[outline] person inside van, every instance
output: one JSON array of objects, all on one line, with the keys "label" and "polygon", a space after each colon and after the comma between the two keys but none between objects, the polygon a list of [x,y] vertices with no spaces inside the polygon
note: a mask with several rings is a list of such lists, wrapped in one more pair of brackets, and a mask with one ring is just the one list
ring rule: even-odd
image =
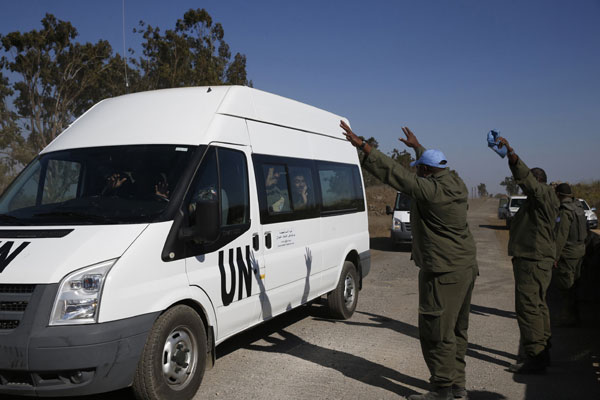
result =
[{"label": "person inside van", "polygon": [[154,187],[154,192],[157,197],[165,201],[169,201],[169,195],[170,193],[168,189],[168,181],[165,173],[160,173],[158,176],[157,182]]},{"label": "person inside van", "polygon": [[[269,167],[265,183],[267,195],[267,203],[269,207],[269,212],[274,213],[278,213],[288,211],[290,210],[289,198],[289,194],[287,190],[287,183],[285,177],[285,169],[282,167]],[[280,187],[285,185],[286,189]]]},{"label": "person inside van", "polygon": [[104,187],[102,190],[101,195],[106,196],[121,196],[125,193],[131,191],[132,186],[135,182],[131,172],[113,172],[107,179]]},{"label": "person inside van", "polygon": [[305,176],[299,173],[293,177],[292,184],[292,198],[294,209],[299,210],[305,209],[309,206],[310,200],[309,188],[307,184]]}]

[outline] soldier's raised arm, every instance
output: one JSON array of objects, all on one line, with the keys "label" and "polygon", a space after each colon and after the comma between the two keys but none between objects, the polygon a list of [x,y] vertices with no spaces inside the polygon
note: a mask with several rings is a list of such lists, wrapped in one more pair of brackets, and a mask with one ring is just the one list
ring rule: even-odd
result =
[{"label": "soldier's raised arm", "polygon": [[[372,148],[366,141],[357,136],[345,122],[341,121],[340,125],[346,138],[353,146],[362,150],[365,155],[361,161],[362,165],[378,179],[413,198],[418,199],[425,199],[430,198],[435,191],[435,184],[429,180],[423,179],[419,179],[416,173],[412,172],[376,149]],[[413,133],[407,128],[401,128],[407,137],[407,139],[399,139],[408,146],[414,148],[419,159],[425,150],[420,144]]]},{"label": "soldier's raised arm", "polygon": [[543,183],[537,178],[529,168],[515,152],[506,139],[502,137],[498,137],[499,147],[506,146],[508,153],[508,163],[516,182],[521,188],[524,194],[530,196],[537,197],[541,196],[546,182]]}]

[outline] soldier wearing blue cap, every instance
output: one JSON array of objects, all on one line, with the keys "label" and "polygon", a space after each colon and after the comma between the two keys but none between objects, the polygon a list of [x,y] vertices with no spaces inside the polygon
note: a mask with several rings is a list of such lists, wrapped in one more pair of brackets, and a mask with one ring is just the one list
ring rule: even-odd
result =
[{"label": "soldier wearing blue cap", "polygon": [[423,356],[431,374],[430,381],[434,389],[427,393],[408,396],[409,400],[466,399],[465,357],[468,339],[467,334],[471,295],[478,271],[475,244],[467,223],[467,209],[468,189],[457,173],[448,169],[446,157],[440,150],[425,150],[407,127],[402,128],[407,139],[399,139],[407,146],[415,149],[417,160],[410,165],[418,167],[416,173],[409,170],[374,148],[353,133],[349,126],[342,121],[340,125],[346,137],[354,146],[364,151],[362,166],[377,178],[411,197],[411,222],[413,238],[412,257],[419,269],[419,334]]}]

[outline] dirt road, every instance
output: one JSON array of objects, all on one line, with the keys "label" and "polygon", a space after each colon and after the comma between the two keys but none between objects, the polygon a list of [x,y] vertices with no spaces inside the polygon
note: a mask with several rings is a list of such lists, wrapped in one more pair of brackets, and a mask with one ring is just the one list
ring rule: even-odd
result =
[{"label": "dirt road", "polygon": [[[227,341],[218,348],[218,358],[215,368],[207,372],[196,399],[394,399],[427,389],[429,375],[420,352],[417,324],[417,269],[411,261],[409,251],[391,248],[386,237],[372,239],[372,272],[365,280],[357,311],[350,321],[334,321],[326,318],[320,305],[301,308]],[[519,335],[514,310],[512,266],[505,252],[508,233],[501,222],[495,218],[497,200],[473,202],[469,212],[469,223],[477,243],[480,276],[476,283],[472,304],[469,347],[467,361],[467,383],[471,399],[600,399],[600,330],[597,322],[586,321],[578,328],[553,328],[553,364],[544,376],[515,377],[505,369],[514,362]],[[113,393],[112,398],[131,398],[128,390]]]}]

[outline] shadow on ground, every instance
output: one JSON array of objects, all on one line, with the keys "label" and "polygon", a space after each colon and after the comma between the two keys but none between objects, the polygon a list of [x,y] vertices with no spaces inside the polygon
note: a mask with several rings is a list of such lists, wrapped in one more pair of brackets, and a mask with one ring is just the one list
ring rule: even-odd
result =
[{"label": "shadow on ground", "polygon": [[552,283],[548,293],[548,303],[552,325],[552,348],[551,352],[552,362],[544,375],[514,375],[515,381],[526,385],[525,400],[543,399],[600,399],[600,322],[597,311],[600,303],[579,300],[579,323],[575,326],[565,327],[557,324],[559,311],[562,298]]},{"label": "shadow on ground", "polygon": [[409,243],[405,244],[397,244],[392,241],[389,237],[375,237],[370,239],[370,248],[374,250],[384,251],[391,252],[411,252],[413,246]]},{"label": "shadow on ground", "polygon": [[482,224],[484,225],[479,225],[480,229],[481,228],[496,230],[508,230],[509,228],[504,225],[488,225]]}]

